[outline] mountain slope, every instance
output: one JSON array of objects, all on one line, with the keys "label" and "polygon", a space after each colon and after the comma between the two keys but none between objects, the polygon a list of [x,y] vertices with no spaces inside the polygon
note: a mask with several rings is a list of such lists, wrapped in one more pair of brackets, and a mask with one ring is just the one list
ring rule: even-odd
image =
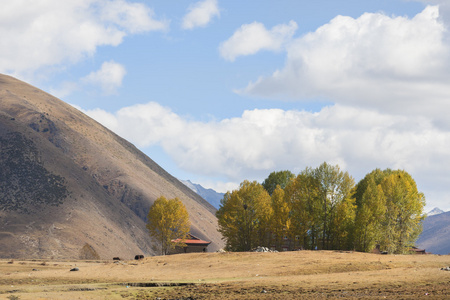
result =
[{"label": "mountain slope", "polygon": [[423,231],[416,243],[418,247],[434,254],[450,254],[450,212],[446,212],[435,215],[429,216],[424,220],[423,225]]},{"label": "mountain slope", "polygon": [[149,238],[145,225],[148,209],[156,198],[162,195],[168,198],[178,197],[183,201],[190,215],[193,235],[212,241],[210,251],[223,247],[221,237],[217,230],[217,220],[214,215],[215,208],[164,170],[131,144],[66,103],[32,86],[8,76],[0,75],[0,240],[0,257],[23,257],[29,258],[62,257],[78,258],[81,249],[86,243],[92,246],[103,259],[114,256],[131,257],[138,253],[154,254],[157,243]]}]

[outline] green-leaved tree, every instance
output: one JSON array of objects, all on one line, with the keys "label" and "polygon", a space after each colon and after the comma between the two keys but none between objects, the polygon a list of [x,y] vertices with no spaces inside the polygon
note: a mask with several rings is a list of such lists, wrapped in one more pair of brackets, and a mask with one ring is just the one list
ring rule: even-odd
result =
[{"label": "green-leaved tree", "polygon": [[295,178],[295,176],[291,171],[285,170],[283,171],[277,171],[270,173],[268,177],[264,180],[262,184],[263,186],[271,196],[274,191],[279,185],[283,190],[291,180]]},{"label": "green-leaved tree", "polygon": [[[335,228],[334,229],[335,224],[334,219],[337,215],[337,207],[343,202],[348,200],[351,196],[354,186],[354,179],[346,172],[341,171],[338,165],[333,166],[324,162],[320,166],[313,170],[311,175],[314,177],[318,185],[320,208],[320,212],[322,221],[320,225],[322,232],[321,238],[322,242],[321,249],[330,249],[335,248],[334,244],[337,238]],[[350,203],[346,208],[351,208]]]}]

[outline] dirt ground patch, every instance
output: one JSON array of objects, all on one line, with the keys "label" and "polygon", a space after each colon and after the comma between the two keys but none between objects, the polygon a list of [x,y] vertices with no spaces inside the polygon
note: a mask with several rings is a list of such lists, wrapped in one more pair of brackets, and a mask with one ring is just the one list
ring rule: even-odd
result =
[{"label": "dirt ground patch", "polygon": [[[22,261],[0,260],[0,299],[300,299],[342,298],[347,299],[412,299],[423,298],[450,299],[450,271],[440,270],[450,266],[450,256],[426,255],[381,255],[352,252],[326,251],[298,251],[281,253],[205,253],[150,257],[140,261]],[[79,271],[69,271],[76,267]]]}]

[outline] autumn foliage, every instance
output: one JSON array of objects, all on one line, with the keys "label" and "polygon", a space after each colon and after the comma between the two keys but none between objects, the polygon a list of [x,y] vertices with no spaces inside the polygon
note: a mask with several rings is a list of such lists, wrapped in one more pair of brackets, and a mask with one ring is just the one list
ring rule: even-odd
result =
[{"label": "autumn foliage", "polygon": [[[181,201],[177,198],[167,200],[163,195],[154,202],[149,211],[147,227],[151,236],[155,238],[160,244],[162,255],[169,254],[171,250],[177,246],[184,246],[184,242],[189,232],[190,228],[189,214]],[[177,240],[177,243],[172,241]]]},{"label": "autumn foliage", "polygon": [[353,178],[346,172],[342,171],[339,167],[324,163],[316,168],[307,168],[294,177],[289,171],[273,172],[262,184],[246,181],[242,182],[239,189],[226,193],[217,214],[219,225],[219,230],[223,235],[228,251],[248,251],[258,246],[264,246],[280,250],[311,249],[372,251],[378,244],[382,250],[391,253],[405,253],[413,246],[421,231],[425,201],[424,195],[418,191],[415,181],[407,172],[399,170],[393,171],[389,169],[382,171],[377,169],[368,174],[356,186]]}]

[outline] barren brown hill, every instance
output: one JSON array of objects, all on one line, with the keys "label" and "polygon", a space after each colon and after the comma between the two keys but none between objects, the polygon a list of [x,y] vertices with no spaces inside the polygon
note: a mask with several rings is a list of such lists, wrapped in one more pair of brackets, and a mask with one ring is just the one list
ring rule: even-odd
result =
[{"label": "barren brown hill", "polygon": [[214,251],[222,246],[221,236],[217,231],[217,220],[212,206],[164,170],[130,143],[115,134],[81,112],[60,100],[32,86],[8,76],[0,74],[0,257],[11,258],[79,258],[83,248],[87,243],[103,258],[119,257],[130,258],[137,254],[154,255],[156,243],[149,238],[145,225],[145,219],[149,208],[155,199],[162,195],[168,198],[179,197],[188,209],[192,225],[191,232],[203,239],[212,241],[209,250]]}]

